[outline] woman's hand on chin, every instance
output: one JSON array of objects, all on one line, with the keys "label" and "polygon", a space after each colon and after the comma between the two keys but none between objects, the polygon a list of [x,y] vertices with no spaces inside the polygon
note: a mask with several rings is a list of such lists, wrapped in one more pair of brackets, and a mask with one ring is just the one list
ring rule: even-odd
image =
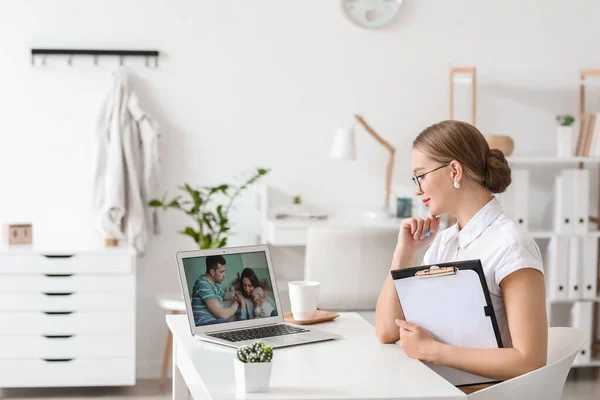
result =
[{"label": "woman's hand on chin", "polygon": [[[430,216],[423,218],[407,218],[402,221],[398,239],[398,246],[403,249],[411,250],[417,252],[431,244],[439,230],[440,222],[440,217]],[[427,235],[429,231],[429,237]]]}]

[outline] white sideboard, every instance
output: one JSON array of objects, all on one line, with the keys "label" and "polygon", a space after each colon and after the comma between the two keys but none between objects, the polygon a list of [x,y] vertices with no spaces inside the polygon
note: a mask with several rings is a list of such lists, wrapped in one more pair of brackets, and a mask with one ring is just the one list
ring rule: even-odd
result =
[{"label": "white sideboard", "polygon": [[122,386],[135,384],[135,322],[136,308],[135,251],[125,248],[103,249],[64,253],[42,252],[31,249],[18,248],[0,252],[0,388],[32,387],[91,386]]}]

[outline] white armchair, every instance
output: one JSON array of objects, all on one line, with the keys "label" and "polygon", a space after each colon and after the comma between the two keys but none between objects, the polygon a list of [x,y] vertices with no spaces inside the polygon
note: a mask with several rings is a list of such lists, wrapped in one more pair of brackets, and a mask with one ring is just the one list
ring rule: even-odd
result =
[{"label": "white armchair", "polygon": [[549,327],[547,365],[541,368],[515,378],[478,391],[468,395],[468,399],[475,400],[511,399],[516,400],[542,399],[547,400],[560,400],[566,379],[569,371],[578,352],[583,345],[585,337],[581,329],[567,327]]},{"label": "white armchair", "polygon": [[305,279],[319,281],[321,284],[319,296],[319,308],[329,310],[347,310],[358,311],[375,309],[377,299],[384,281],[388,274],[397,240],[398,228],[335,226],[326,226],[313,226],[309,228],[306,251]]}]

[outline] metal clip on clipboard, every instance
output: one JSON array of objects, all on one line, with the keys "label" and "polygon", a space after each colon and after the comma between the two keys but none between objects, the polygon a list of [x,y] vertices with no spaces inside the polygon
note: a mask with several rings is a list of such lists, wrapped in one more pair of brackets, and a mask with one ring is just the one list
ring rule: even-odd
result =
[{"label": "metal clip on clipboard", "polygon": [[454,267],[445,267],[441,268],[437,265],[433,265],[428,269],[422,270],[415,273],[415,277],[422,278],[437,277],[439,276],[454,275],[458,272],[458,268]]}]

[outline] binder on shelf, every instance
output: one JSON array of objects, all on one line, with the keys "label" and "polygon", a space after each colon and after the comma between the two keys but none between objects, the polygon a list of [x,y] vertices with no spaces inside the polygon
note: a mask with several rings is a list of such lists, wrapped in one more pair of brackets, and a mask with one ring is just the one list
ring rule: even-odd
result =
[{"label": "binder on shelf", "polygon": [[513,214],[512,219],[522,229],[527,230],[528,224],[528,212],[529,170],[523,169],[512,169],[512,183],[513,189],[512,193],[513,199]]},{"label": "binder on shelf", "polygon": [[574,216],[573,227],[573,232],[578,233],[584,233],[588,232],[589,226],[588,218],[590,206],[589,202],[590,186],[590,175],[588,170],[582,169],[577,170],[570,170],[575,179],[574,180],[574,190],[572,193],[574,200],[574,208],[573,212]]},{"label": "binder on shelf", "polygon": [[547,277],[547,287],[548,295],[551,300],[567,300],[568,270],[568,266],[569,260],[568,256],[569,238],[561,237],[555,237],[550,240],[547,250],[547,258],[546,262],[547,268],[545,272]]},{"label": "binder on shelf", "polygon": [[576,328],[582,329],[585,334],[585,340],[583,346],[576,357],[573,365],[582,365],[590,363],[591,359],[591,352],[592,340],[593,326],[592,322],[593,318],[593,301],[575,301],[571,310],[571,325]]},{"label": "binder on shelf", "polygon": [[569,169],[564,169],[561,174],[556,176],[555,181],[555,191],[554,195],[555,199],[554,216],[554,230],[561,233],[573,233],[573,222],[575,202],[574,196],[576,175],[574,174],[579,170]]},{"label": "binder on shelf", "polygon": [[567,294],[567,298],[575,300],[577,299],[581,299],[582,276],[583,270],[582,265],[583,257],[581,257],[580,248],[580,238],[576,237],[571,237],[567,239],[568,241],[568,275],[567,279],[568,285]]},{"label": "binder on shelf", "polygon": [[582,240],[582,247],[581,252],[583,260],[582,261],[582,280],[581,297],[584,299],[594,299],[597,297],[598,261],[598,238],[592,237],[584,237]]}]

